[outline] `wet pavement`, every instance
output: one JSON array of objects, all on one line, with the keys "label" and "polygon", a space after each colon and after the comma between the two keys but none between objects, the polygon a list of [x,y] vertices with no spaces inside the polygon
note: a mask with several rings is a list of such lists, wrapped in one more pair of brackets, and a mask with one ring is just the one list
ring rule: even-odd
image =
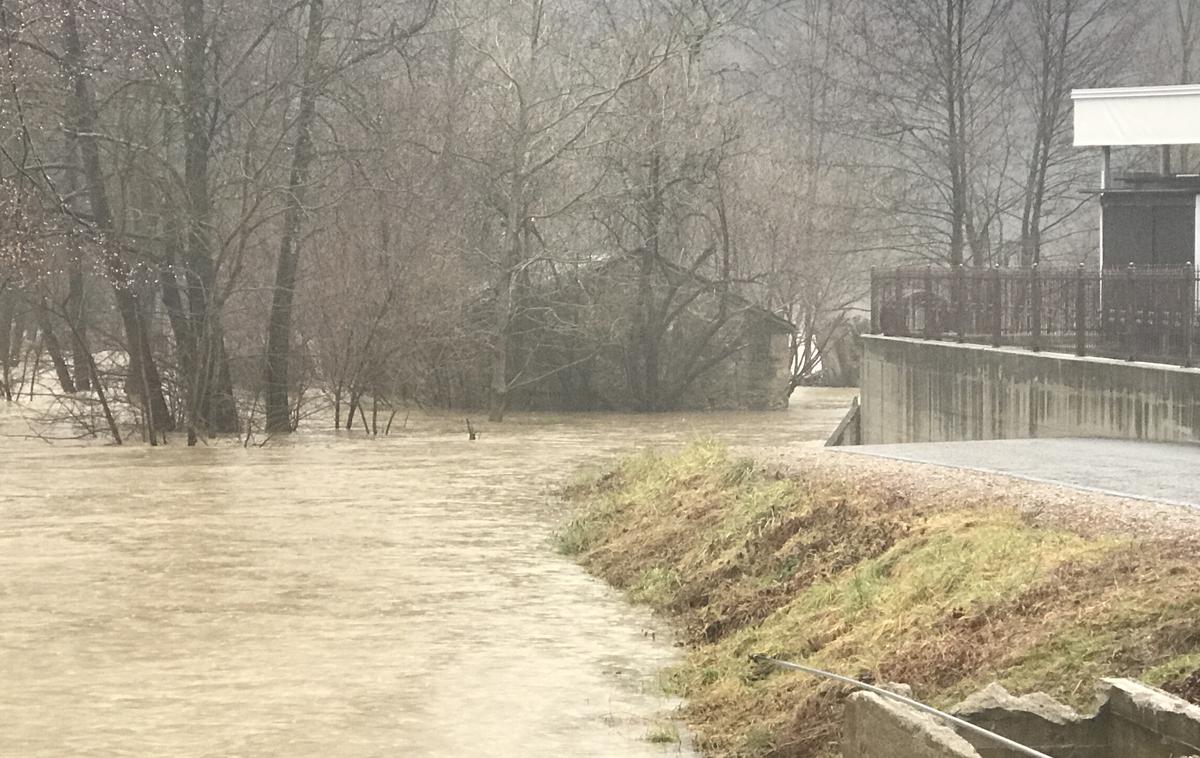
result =
[{"label": "wet pavement", "polygon": [[1068,438],[875,445],[837,448],[841,452],[860,454],[1001,474],[1120,496],[1200,508],[1200,445],[1160,443],[1121,440]]}]

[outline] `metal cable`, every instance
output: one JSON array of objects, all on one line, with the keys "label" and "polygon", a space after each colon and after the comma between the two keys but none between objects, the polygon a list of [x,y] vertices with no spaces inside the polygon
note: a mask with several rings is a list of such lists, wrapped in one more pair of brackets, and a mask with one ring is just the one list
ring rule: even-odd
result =
[{"label": "metal cable", "polygon": [[897,701],[997,743],[1022,754],[1034,758],[1053,758],[1046,754],[975,725],[969,722],[902,695],[844,676],[798,664],[779,660],[760,654],[750,655],[751,660],[836,681]]}]

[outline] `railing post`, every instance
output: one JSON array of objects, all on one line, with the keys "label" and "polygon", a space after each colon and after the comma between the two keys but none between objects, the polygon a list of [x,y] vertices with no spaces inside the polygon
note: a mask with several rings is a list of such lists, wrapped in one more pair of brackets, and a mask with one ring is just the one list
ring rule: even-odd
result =
[{"label": "railing post", "polygon": [[1002,308],[1003,304],[1002,282],[1000,268],[997,264],[992,270],[991,295],[992,305],[992,347],[1000,347],[1002,343],[1002,336],[1003,314]]},{"label": "railing post", "polygon": [[880,315],[879,311],[882,304],[879,299],[879,291],[877,277],[877,271],[875,267],[871,267],[870,272],[870,287],[871,331],[872,334],[880,334]]},{"label": "railing post", "polygon": [[1184,330],[1184,366],[1189,368],[1193,366],[1197,289],[1196,272],[1193,263],[1188,262],[1185,270],[1186,280],[1183,284],[1185,304],[1184,313],[1185,317]]},{"label": "railing post", "polygon": [[1125,333],[1128,361],[1135,361],[1137,352],[1136,347],[1136,336],[1135,323],[1137,296],[1136,287],[1135,264],[1131,261],[1126,268],[1126,278],[1128,299],[1125,317]]},{"label": "railing post", "polygon": [[933,275],[931,266],[926,266],[924,274],[924,280],[923,285],[925,295],[923,305],[924,318],[923,333],[925,339],[930,340],[934,338],[934,306],[935,302],[933,290]]},{"label": "railing post", "polygon": [[957,341],[959,344],[965,342],[966,327],[965,320],[965,301],[966,297],[965,288],[965,279],[964,268],[962,264],[959,264],[954,267],[955,310]]},{"label": "railing post", "polygon": [[1033,262],[1030,271],[1030,297],[1032,342],[1031,349],[1035,352],[1040,351],[1042,325],[1041,320],[1042,312],[1041,279],[1037,262]]},{"label": "railing post", "polygon": [[1080,262],[1076,275],[1076,292],[1075,302],[1076,356],[1086,356],[1086,309],[1085,264]]}]

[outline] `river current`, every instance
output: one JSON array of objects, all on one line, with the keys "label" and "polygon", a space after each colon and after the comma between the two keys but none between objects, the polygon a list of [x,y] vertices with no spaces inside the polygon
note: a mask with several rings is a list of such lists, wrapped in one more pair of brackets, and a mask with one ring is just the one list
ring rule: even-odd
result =
[{"label": "river current", "polygon": [[414,415],[389,437],[309,432],[260,447],[159,447],[52,444],[27,437],[17,412],[0,404],[0,756],[7,758],[265,756],[356,758],[370,756],[647,756],[688,754],[686,743],[652,744],[646,735],[670,722],[675,703],[661,693],[656,673],[678,655],[658,621],[554,551],[551,536],[567,516],[552,491],[580,465],[600,464],[637,447],[678,445],[706,435],[740,446],[778,446],[822,438],[832,429],[850,396],[846,391],[799,391],[787,413],[516,416],[469,442],[461,419]]}]

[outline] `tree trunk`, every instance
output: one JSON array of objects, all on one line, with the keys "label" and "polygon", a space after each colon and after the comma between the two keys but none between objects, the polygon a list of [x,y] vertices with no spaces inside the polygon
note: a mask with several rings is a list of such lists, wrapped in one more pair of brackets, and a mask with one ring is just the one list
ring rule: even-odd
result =
[{"label": "tree trunk", "polygon": [[[74,374],[74,385],[78,391],[89,391],[93,385],[92,362],[87,346],[87,309],[85,283],[83,273],[83,247],[74,236],[68,242],[71,253],[68,269],[68,295],[65,305],[67,321],[71,331],[72,359]],[[68,134],[64,151],[64,193],[73,211],[78,212],[75,208],[79,183],[76,140],[73,134]]]},{"label": "tree trunk", "polygon": [[184,302],[177,272],[177,251],[174,245],[168,243],[166,251],[167,260],[160,265],[159,277],[161,296],[175,340],[179,372],[184,378],[194,375],[194,340],[188,313]]},{"label": "tree trunk", "polygon": [[14,318],[14,296],[10,293],[0,290],[0,393],[7,402],[11,402],[12,398],[10,381],[11,369],[11,337]]},{"label": "tree trunk", "polygon": [[183,12],[185,33],[183,90],[186,111],[185,150],[185,185],[187,190],[188,214],[187,262],[189,273],[188,305],[197,348],[193,411],[198,425],[212,432],[235,433],[239,427],[216,293],[216,273],[213,262],[212,239],[212,207],[209,178],[209,165],[211,150],[211,104],[206,81],[206,52],[208,47],[204,0],[184,0]]},{"label": "tree trunk", "polygon": [[368,426],[367,420],[365,414],[365,410],[360,400],[358,408],[359,409],[360,419],[365,434],[371,434],[370,429]]},{"label": "tree trunk", "polygon": [[[1178,84],[1188,84],[1192,82],[1191,62],[1193,57],[1196,40],[1197,13],[1200,12],[1196,0],[1187,0],[1186,9],[1183,0],[1177,0],[1176,7],[1176,18],[1180,35],[1179,39],[1181,48],[1180,65]],[[1179,145],[1180,161],[1180,171],[1187,174],[1191,171],[1189,145]]]},{"label": "tree trunk", "polygon": [[661,147],[655,139],[649,169],[647,196],[645,202],[644,219],[647,231],[642,247],[638,276],[638,341],[640,370],[637,392],[643,411],[654,411],[660,409],[660,343],[661,327],[654,299],[653,272],[660,255],[660,236],[664,203],[661,172]]},{"label": "tree trunk", "polygon": [[512,311],[512,253],[506,251],[504,267],[499,276],[495,302],[494,325],[495,330],[491,364],[491,390],[489,400],[489,420],[493,422],[502,422],[507,407],[508,397],[508,359],[511,315]]},{"label": "tree trunk", "polygon": [[184,55],[183,60],[183,96],[185,112],[185,183],[188,209],[186,259],[187,298],[192,337],[193,371],[185,377],[188,391],[187,406],[189,441],[198,430],[234,434],[239,428],[220,319],[219,304],[215,302],[216,278],[212,248],[212,206],[209,175],[211,147],[211,104],[206,80],[208,43],[204,0],[183,0]]},{"label": "tree trunk", "polygon": [[343,388],[343,383],[339,380],[334,389],[334,396],[335,430],[341,430],[341,411]]},{"label": "tree trunk", "polygon": [[61,346],[54,332],[50,316],[50,309],[44,297],[38,301],[38,319],[42,337],[42,344],[54,367],[61,388],[64,393],[73,394],[76,390],[69,367],[64,358]]},{"label": "tree trunk", "polygon": [[116,445],[122,445],[123,441],[117,424],[113,415],[101,377],[91,353],[87,351],[84,356],[88,362],[89,375],[93,378],[93,385],[110,433]]},{"label": "tree trunk", "polygon": [[494,341],[491,366],[491,389],[489,403],[489,421],[501,423],[508,406],[509,381],[508,377],[509,357],[512,347],[512,320],[514,316],[514,293],[515,279],[524,257],[522,246],[522,234],[526,216],[526,183],[525,168],[529,122],[528,109],[523,101],[518,105],[517,132],[512,146],[511,161],[511,177],[505,228],[505,249],[497,282],[494,318]]},{"label": "tree trunk", "polygon": [[11,326],[9,332],[9,338],[8,361],[11,366],[21,362],[27,328],[27,312],[23,309],[18,309],[19,300],[14,293],[10,300],[11,316]]},{"label": "tree trunk", "polygon": [[966,176],[964,169],[965,146],[961,144],[963,113],[959,110],[960,100],[962,55],[961,38],[961,0],[946,0],[945,49],[943,63],[944,69],[947,147],[951,183],[950,236],[949,262],[953,266],[962,265],[966,246],[965,229],[967,206]]},{"label": "tree trunk", "polygon": [[353,426],[355,413],[359,400],[359,394],[352,389],[349,404],[349,410],[345,427],[347,431],[351,431]]},{"label": "tree trunk", "polygon": [[1057,133],[1056,129],[1068,84],[1066,71],[1071,35],[1071,15],[1068,11],[1061,14],[1061,27],[1056,23],[1053,6],[1046,5],[1039,9],[1044,13],[1038,24],[1040,62],[1037,81],[1037,120],[1032,154],[1030,160],[1022,218],[1021,266],[1029,266],[1040,262],[1043,214],[1046,197],[1051,155]]},{"label": "tree trunk", "polygon": [[87,391],[91,389],[93,382],[90,357],[87,346],[87,311],[82,264],[76,254],[71,261],[68,274],[68,295],[66,303],[67,315],[71,329],[72,363],[74,371],[74,385],[78,391]]},{"label": "tree trunk", "polygon": [[62,0],[62,27],[64,38],[64,65],[73,89],[74,123],[94,225],[99,235],[102,262],[113,287],[117,308],[127,338],[131,384],[143,393],[148,438],[155,444],[159,433],[172,430],[173,424],[162,391],[162,385],[153,356],[148,333],[143,322],[138,293],[127,263],[116,247],[117,236],[105,187],[97,138],[98,112],[84,67],[82,45],[78,29],[75,0]]},{"label": "tree trunk", "polygon": [[265,390],[267,430],[272,433],[286,433],[291,431],[288,399],[290,347],[292,332],[292,310],[298,265],[300,234],[311,167],[314,157],[312,133],[316,112],[316,99],[320,87],[318,65],[324,30],[323,0],[308,0],[308,26],[305,44],[303,77],[296,126],[297,132],[292,152],[293,159],[289,181],[274,289],[267,334]]}]

